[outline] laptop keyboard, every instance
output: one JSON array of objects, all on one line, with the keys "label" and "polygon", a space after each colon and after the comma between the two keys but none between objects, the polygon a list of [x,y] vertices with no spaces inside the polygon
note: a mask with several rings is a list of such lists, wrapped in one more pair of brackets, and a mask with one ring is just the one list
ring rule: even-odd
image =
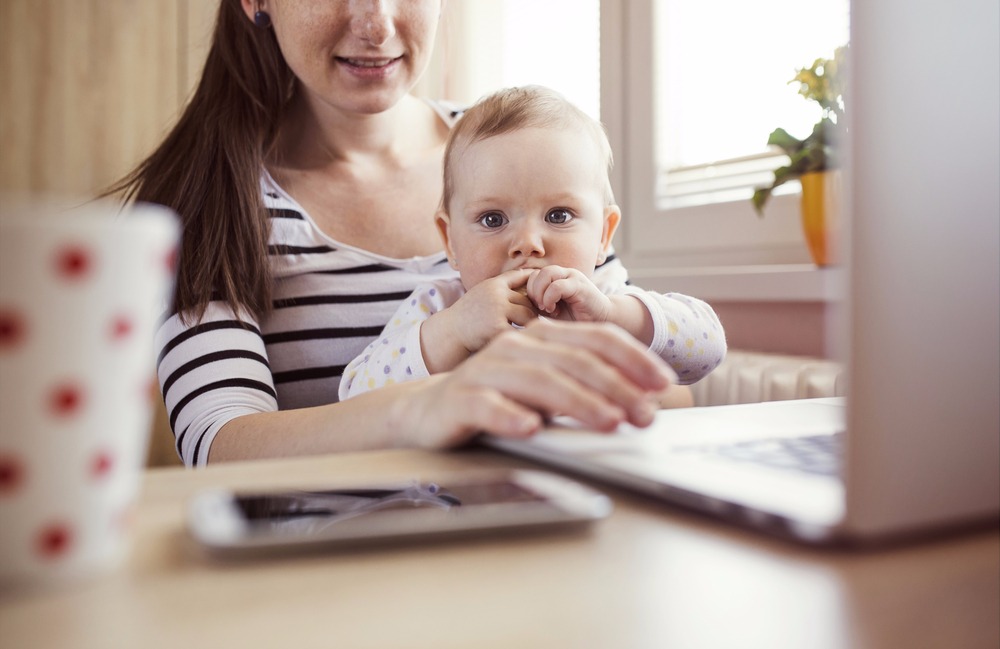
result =
[{"label": "laptop keyboard", "polygon": [[799,437],[758,439],[713,446],[698,447],[690,449],[717,454],[732,460],[752,462],[776,468],[792,470],[821,475],[840,476],[842,452],[842,433]]}]

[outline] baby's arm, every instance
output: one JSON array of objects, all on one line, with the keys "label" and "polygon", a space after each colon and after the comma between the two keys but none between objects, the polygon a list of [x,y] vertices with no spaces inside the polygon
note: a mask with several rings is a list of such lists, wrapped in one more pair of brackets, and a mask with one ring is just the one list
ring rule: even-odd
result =
[{"label": "baby's arm", "polygon": [[420,327],[432,315],[444,309],[462,294],[461,284],[456,279],[438,281],[420,286],[401,303],[377,338],[345,368],[339,387],[339,399],[343,400],[392,383],[427,377],[429,374],[424,362],[420,345]]},{"label": "baby's arm", "polygon": [[669,363],[679,377],[678,383],[684,385],[696,382],[714,370],[724,359],[727,349],[724,331],[720,321],[712,308],[701,300],[677,293],[660,294],[652,291],[647,291],[628,285],[620,295],[642,303],[653,322],[653,334],[649,349]]},{"label": "baby's arm", "polygon": [[[377,338],[357,357],[344,369],[338,392],[341,401],[394,383],[426,377],[427,371],[423,364],[419,347],[419,329],[421,318],[412,316],[406,317],[401,313],[405,308],[401,307],[395,314]],[[415,299],[416,292],[409,298],[404,306],[409,305],[409,301]],[[415,302],[412,306],[419,308],[420,302]]]},{"label": "baby's arm", "polygon": [[[591,278],[593,286],[608,297],[617,312],[608,319],[622,326],[638,339],[648,344],[651,351],[669,363],[678,375],[680,384],[691,384],[703,378],[723,361],[727,348],[724,330],[714,310],[703,301],[676,293],[661,294],[629,285],[627,270],[613,254],[605,264],[597,268]],[[651,335],[646,338],[646,326],[651,326]],[[637,307],[645,313],[636,313]]]}]

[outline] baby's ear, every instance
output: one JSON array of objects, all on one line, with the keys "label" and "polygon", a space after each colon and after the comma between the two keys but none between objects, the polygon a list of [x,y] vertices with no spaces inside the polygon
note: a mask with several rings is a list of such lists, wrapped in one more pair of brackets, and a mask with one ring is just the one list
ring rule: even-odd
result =
[{"label": "baby's ear", "polygon": [[449,263],[452,267],[457,269],[457,261],[451,246],[450,237],[450,218],[448,214],[444,209],[439,209],[435,215],[435,222],[442,240]]},{"label": "baby's ear", "polygon": [[621,212],[619,206],[615,205],[610,205],[605,208],[604,217],[604,223],[601,240],[601,249],[598,255],[597,265],[604,263],[611,246],[613,238],[621,219]]}]

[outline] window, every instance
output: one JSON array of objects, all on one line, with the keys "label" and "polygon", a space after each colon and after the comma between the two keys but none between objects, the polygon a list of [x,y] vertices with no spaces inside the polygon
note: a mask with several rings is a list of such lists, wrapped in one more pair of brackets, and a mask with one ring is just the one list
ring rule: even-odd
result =
[{"label": "window", "polygon": [[614,180],[625,211],[623,240],[617,242],[632,269],[647,267],[795,263],[808,261],[798,221],[796,186],[791,183],[768,204],[764,217],[757,217],[749,202],[753,187],[770,181],[772,170],[787,158],[766,148],[767,135],[778,125],[797,135],[806,135],[819,117],[819,109],[797,95],[797,88],[787,83],[797,68],[808,65],[817,58],[829,56],[848,39],[848,0],[633,0],[621,2],[604,1],[601,8],[602,113],[620,164]]},{"label": "window", "polygon": [[796,84],[787,83],[796,68],[806,66],[817,58],[832,56],[834,49],[848,41],[846,0],[758,0],[750,3],[743,0],[662,0],[654,5],[655,160],[658,173],[657,197],[664,208],[747,198],[749,188],[769,181],[771,171],[785,158],[766,149],[766,135],[779,125],[798,137],[807,136],[821,116],[820,106],[799,97]]}]

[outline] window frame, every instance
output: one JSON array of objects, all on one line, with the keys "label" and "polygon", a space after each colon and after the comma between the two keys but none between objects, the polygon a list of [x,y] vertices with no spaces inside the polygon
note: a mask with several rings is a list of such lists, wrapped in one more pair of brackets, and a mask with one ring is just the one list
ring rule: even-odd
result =
[{"label": "window frame", "polygon": [[616,249],[628,265],[633,275],[646,277],[675,272],[678,267],[743,266],[809,263],[809,255],[802,235],[798,192],[772,196],[761,218],[755,213],[749,199],[667,209],[660,208],[656,194],[658,182],[654,146],[654,68],[649,63],[649,53],[654,51],[654,0],[601,0],[601,112],[616,158],[612,184],[624,217],[615,242]]}]

